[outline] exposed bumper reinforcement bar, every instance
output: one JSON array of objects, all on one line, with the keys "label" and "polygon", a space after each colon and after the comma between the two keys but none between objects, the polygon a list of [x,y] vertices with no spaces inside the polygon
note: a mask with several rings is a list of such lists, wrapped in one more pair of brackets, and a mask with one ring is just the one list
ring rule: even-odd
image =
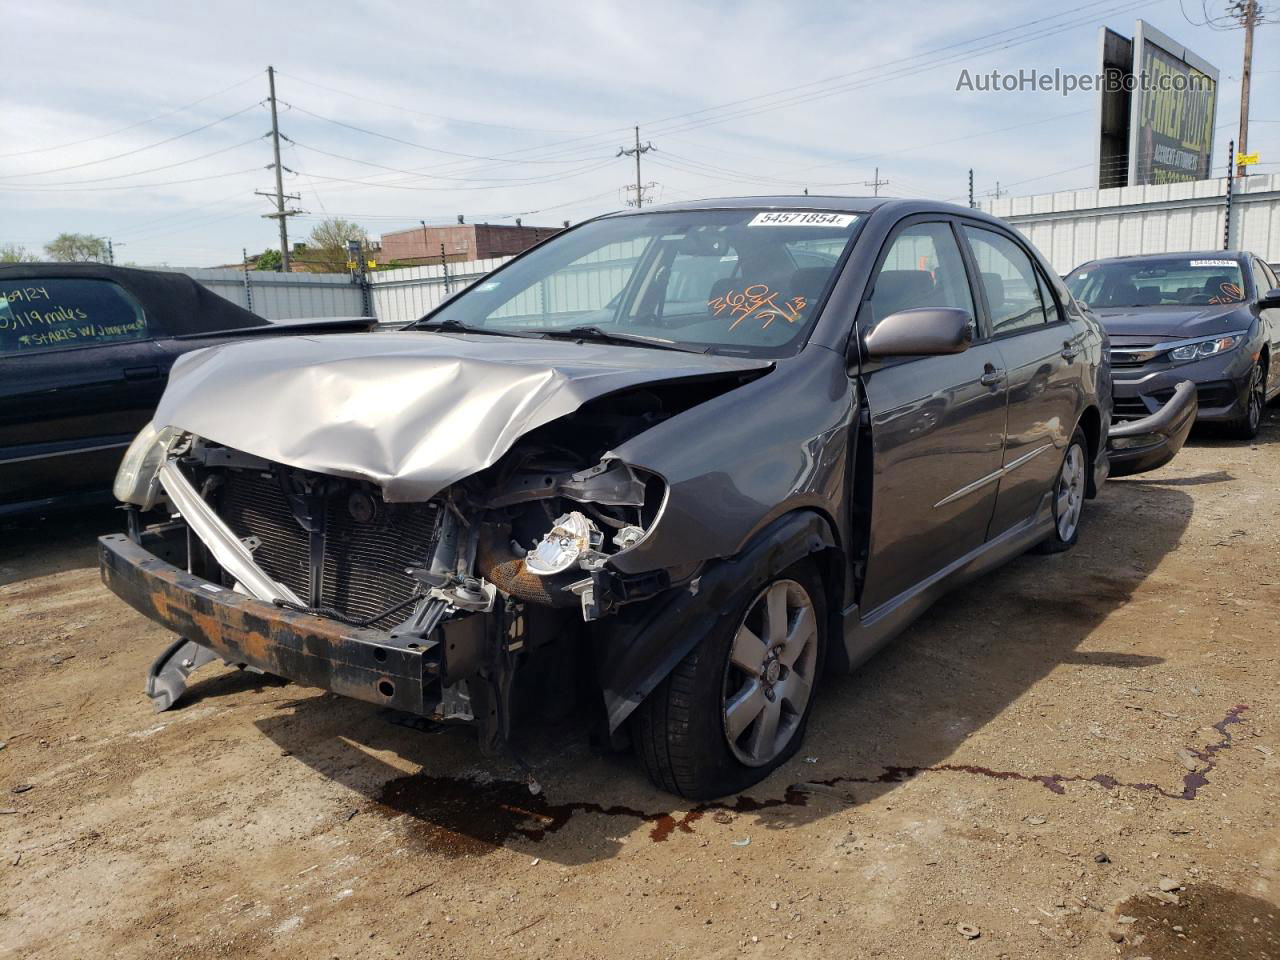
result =
[{"label": "exposed bumper reinforcement bar", "polygon": [[1159,468],[1172,460],[1181,449],[1195,422],[1198,410],[1198,398],[1195,384],[1188,380],[1179,383],[1167,403],[1148,417],[1110,426],[1108,448],[1112,477],[1121,477],[1145,472]]},{"label": "exposed bumper reinforcement bar", "polygon": [[122,534],[99,537],[101,577],[108,588],[145,616],[169,628],[183,639],[166,650],[148,676],[148,692],[159,710],[167,708],[182,693],[188,673],[213,658],[199,651],[201,647],[232,664],[243,664],[303,685],[323,688],[345,696],[417,714],[430,716],[439,698],[427,694],[440,688],[432,672],[438,669],[434,640],[420,640],[396,644],[383,632],[349,626],[317,616],[287,610],[212,583],[165,562]]}]

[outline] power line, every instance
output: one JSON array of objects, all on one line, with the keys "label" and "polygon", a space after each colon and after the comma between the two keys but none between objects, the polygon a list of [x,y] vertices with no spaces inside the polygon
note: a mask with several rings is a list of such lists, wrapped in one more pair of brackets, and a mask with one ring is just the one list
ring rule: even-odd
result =
[{"label": "power line", "polygon": [[147,189],[196,183],[227,178],[260,171],[262,167],[252,167],[225,173],[193,178],[160,182],[155,183],[89,187],[43,187],[39,185],[15,186],[0,183],[0,190],[37,193],[42,192],[83,192],[112,191],[138,189]]},{"label": "power line", "polygon": [[[145,175],[197,162],[242,148],[265,138],[268,134],[262,134],[241,142],[188,159],[174,162],[151,168],[122,174],[78,180],[33,184],[29,187],[55,187],[107,182]],[[10,189],[26,189],[15,186]]]},{"label": "power line", "polygon": [[237,117],[260,105],[263,101],[258,101],[235,112],[184,132],[144,146],[111,156],[50,169],[46,170],[19,174],[11,174],[0,176],[0,180],[10,180],[58,173],[112,161],[135,155],[198,133]]},{"label": "power line", "polygon": [[52,146],[36,148],[0,155],[0,160],[39,153],[56,151],[115,136],[128,131],[175,115],[246,84],[257,78],[256,73],[236,83],[186,104],[150,118],[133,123],[108,132]]}]

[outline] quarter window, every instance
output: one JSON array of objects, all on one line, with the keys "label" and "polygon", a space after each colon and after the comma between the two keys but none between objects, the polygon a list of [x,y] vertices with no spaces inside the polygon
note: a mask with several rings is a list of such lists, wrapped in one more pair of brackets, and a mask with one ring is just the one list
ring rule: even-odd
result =
[{"label": "quarter window", "polygon": [[0,285],[0,354],[40,353],[54,350],[140,340],[148,338],[146,318],[141,306],[115,282],[98,279],[70,278],[41,278],[25,280],[9,280]]},{"label": "quarter window", "polygon": [[907,227],[895,237],[876,276],[872,294],[868,301],[871,325],[898,311],[927,307],[951,307],[965,310],[972,318],[975,314],[974,303],[959,247],[950,226],[945,223],[919,223]]},{"label": "quarter window", "polygon": [[997,335],[1019,329],[1044,325],[1048,320],[1041,294],[1041,282],[1030,258],[1020,246],[1007,237],[989,230],[966,226],[964,230],[973,251],[990,312],[993,335]]}]

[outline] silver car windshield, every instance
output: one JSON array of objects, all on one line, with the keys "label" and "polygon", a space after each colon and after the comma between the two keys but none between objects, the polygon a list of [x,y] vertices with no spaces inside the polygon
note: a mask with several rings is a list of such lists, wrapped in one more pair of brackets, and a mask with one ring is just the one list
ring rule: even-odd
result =
[{"label": "silver car windshield", "polygon": [[570,336],[738,355],[781,356],[793,353],[804,342],[859,222],[860,214],[797,210],[732,209],[642,214],[601,219],[567,232],[484,279],[416,325],[529,336]]}]

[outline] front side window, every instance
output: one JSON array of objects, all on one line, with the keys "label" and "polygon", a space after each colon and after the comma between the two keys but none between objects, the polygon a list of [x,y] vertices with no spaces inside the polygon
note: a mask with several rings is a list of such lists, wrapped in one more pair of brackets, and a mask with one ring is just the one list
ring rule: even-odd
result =
[{"label": "front side window", "polygon": [[1245,301],[1245,287],[1240,265],[1236,260],[1223,257],[1181,255],[1176,257],[1106,260],[1087,263],[1071,272],[1067,281],[1068,287],[1076,298],[1095,308],[1231,304]]},{"label": "front side window", "polygon": [[948,223],[918,223],[906,227],[893,239],[876,276],[872,293],[868,300],[869,314],[863,313],[864,323],[868,328],[893,313],[909,309],[929,307],[950,307],[962,309],[971,317],[975,316],[974,304],[961,253],[951,228]]},{"label": "front side window", "polygon": [[555,335],[585,326],[631,338],[646,338],[696,350],[742,355],[781,356],[798,349],[817,317],[818,309],[860,221],[860,214],[807,211],[703,210],[630,215],[594,221],[561,235],[462,293],[422,323],[453,323],[494,333]]},{"label": "front side window", "polygon": [[139,340],[148,337],[146,318],[141,306],[117,284],[109,280],[77,278],[42,278],[0,281],[0,355],[34,353]]},{"label": "front side window", "polygon": [[1020,329],[1042,326],[1049,320],[1041,294],[1042,282],[1028,254],[1010,238],[986,229],[964,226],[965,234],[972,249],[990,313],[993,334],[998,335]]}]

